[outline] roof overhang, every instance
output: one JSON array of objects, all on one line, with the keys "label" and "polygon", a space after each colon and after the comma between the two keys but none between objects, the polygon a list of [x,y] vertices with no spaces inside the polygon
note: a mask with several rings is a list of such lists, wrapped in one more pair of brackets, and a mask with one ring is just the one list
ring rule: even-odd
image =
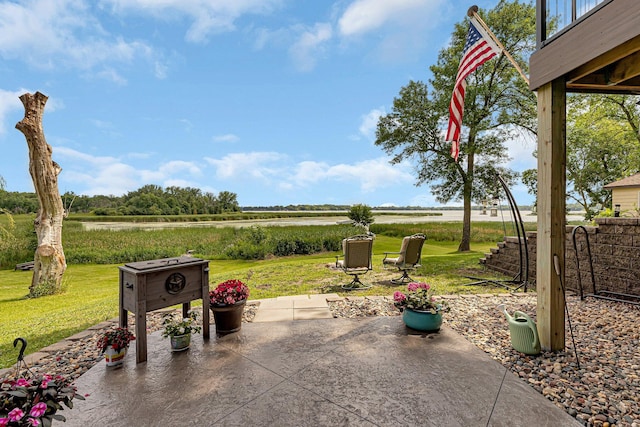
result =
[{"label": "roof overhang", "polygon": [[640,94],[640,0],[612,0],[590,14],[585,16],[546,41],[542,45],[530,58],[530,88],[534,90],[558,78],[564,78],[566,82],[566,91],[574,92]]}]

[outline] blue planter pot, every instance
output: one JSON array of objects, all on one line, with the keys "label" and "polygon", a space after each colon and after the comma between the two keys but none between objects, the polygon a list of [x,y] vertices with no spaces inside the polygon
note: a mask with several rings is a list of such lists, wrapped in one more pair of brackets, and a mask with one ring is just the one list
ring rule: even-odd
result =
[{"label": "blue planter pot", "polygon": [[442,314],[440,313],[433,314],[428,311],[419,311],[408,308],[405,308],[403,312],[403,320],[406,326],[416,330],[430,332],[437,332],[440,328],[442,324]]}]

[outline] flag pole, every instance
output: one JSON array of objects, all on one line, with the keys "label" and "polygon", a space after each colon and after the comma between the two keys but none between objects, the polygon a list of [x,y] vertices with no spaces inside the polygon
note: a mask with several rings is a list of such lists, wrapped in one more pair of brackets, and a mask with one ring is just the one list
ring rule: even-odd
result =
[{"label": "flag pole", "polygon": [[487,25],[481,18],[478,13],[478,6],[474,5],[468,9],[467,15],[470,17],[474,17],[482,27],[486,30],[489,35],[501,50],[502,52],[517,70],[528,86],[530,81],[521,68],[515,60],[493,33]]}]

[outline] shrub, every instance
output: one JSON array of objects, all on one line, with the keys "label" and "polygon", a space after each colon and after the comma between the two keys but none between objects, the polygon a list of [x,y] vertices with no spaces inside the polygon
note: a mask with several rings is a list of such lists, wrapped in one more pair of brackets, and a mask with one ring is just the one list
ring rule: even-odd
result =
[{"label": "shrub", "polygon": [[366,205],[362,204],[353,205],[348,213],[349,220],[350,219],[353,221],[355,225],[363,227],[368,231],[369,229],[369,225],[374,222],[374,218],[370,207]]}]

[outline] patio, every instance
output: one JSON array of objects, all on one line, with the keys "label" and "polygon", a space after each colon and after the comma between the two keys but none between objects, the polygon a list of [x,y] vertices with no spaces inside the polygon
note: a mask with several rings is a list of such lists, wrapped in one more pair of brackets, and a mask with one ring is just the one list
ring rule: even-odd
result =
[{"label": "patio", "polygon": [[74,401],[74,409],[61,412],[68,418],[65,426],[107,425],[115,426],[196,425],[230,425],[273,426],[331,425],[536,426],[579,426],[578,422],[448,327],[435,334],[413,334],[397,317],[370,317],[354,319],[327,319],[245,323],[241,332],[204,342],[201,335],[194,335],[191,350],[171,354],[168,343],[157,331],[148,336],[148,362],[136,365],[134,346],[127,355],[124,367],[115,370],[98,363],[76,381],[80,393],[89,395],[85,401]]}]

